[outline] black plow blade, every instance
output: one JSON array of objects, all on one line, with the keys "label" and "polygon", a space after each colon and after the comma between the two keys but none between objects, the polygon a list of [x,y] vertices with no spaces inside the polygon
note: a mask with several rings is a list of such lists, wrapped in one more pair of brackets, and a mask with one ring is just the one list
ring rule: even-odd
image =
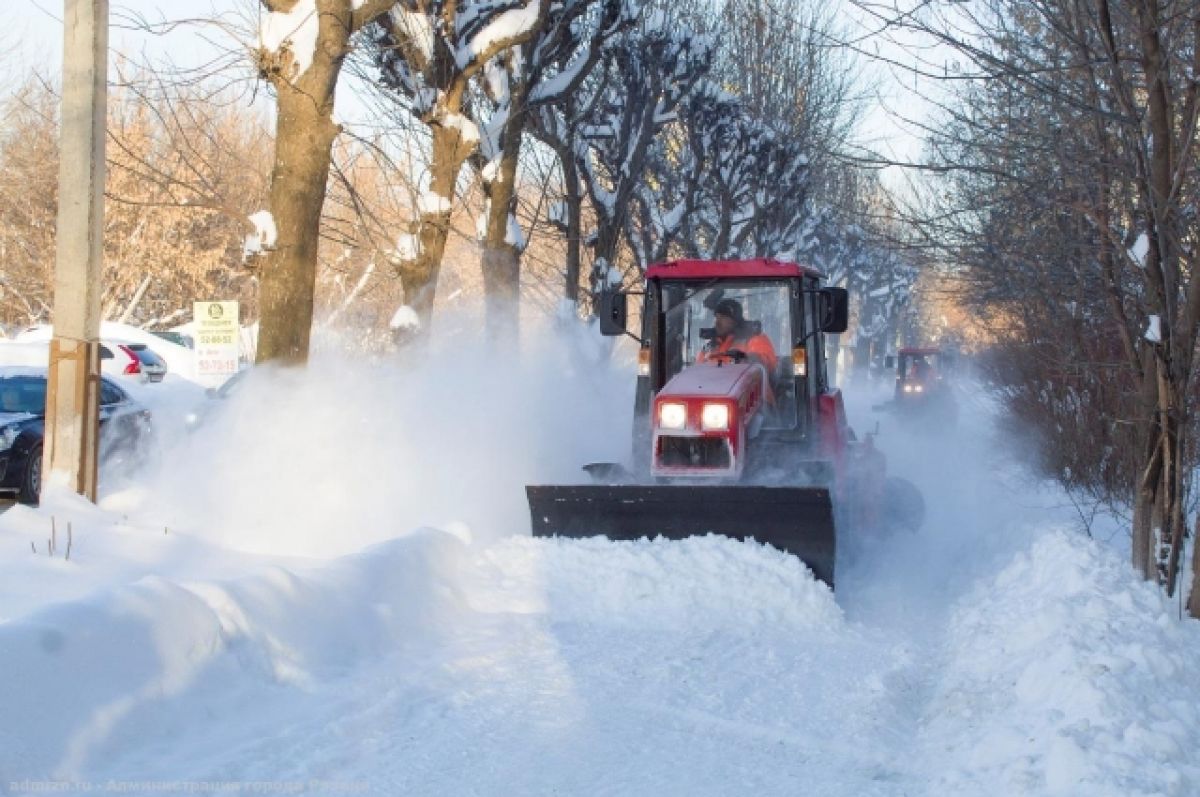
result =
[{"label": "black plow blade", "polygon": [[659,537],[677,539],[713,533],[740,540],[753,539],[796,556],[810,568],[816,577],[833,587],[836,550],[836,534],[833,509],[829,491],[826,487],[580,485],[576,486],[526,486],[531,513],[533,536],[581,538],[603,536],[617,541]]}]

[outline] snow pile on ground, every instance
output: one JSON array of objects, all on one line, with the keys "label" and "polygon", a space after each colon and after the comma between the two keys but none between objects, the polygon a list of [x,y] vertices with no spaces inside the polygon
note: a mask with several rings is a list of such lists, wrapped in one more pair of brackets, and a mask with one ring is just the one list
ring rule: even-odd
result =
[{"label": "snow pile on ground", "polygon": [[945,646],[948,658],[930,707],[926,737],[933,757],[950,765],[935,782],[935,793],[971,795],[1046,794],[1077,795],[1194,794],[1200,787],[1200,763],[1194,755],[1200,722],[1200,675],[1194,666],[1200,647],[1200,623],[1177,621],[1155,588],[1135,582],[1127,566],[1096,544],[1064,533],[1047,533],[992,579],[983,582],[954,610]]},{"label": "snow pile on ground", "polygon": [[[74,495],[56,494],[44,497],[40,509],[14,505],[0,513],[0,624],[23,616],[54,603],[78,600],[154,575],[183,580],[239,577],[271,566],[312,566],[312,561],[278,556],[231,555],[230,551],[168,527],[135,525],[116,512],[102,510]],[[49,555],[53,543],[55,555]]]},{"label": "snow pile on ground", "polygon": [[179,732],[193,720],[172,711],[186,695],[197,701],[189,708],[200,709],[206,701],[272,684],[306,689],[363,661],[453,627],[453,612],[461,607],[453,589],[453,563],[463,546],[449,535],[433,532],[397,540],[303,576],[282,567],[231,582],[183,583],[152,576],[85,600],[62,604],[0,625],[0,703],[6,708],[0,730],[0,771],[26,777],[83,780],[90,765],[154,735]]},{"label": "snow pile on ground", "polygon": [[[510,538],[486,550],[480,555],[494,578],[471,579],[472,583],[500,583],[500,592],[476,596],[476,602],[493,610],[552,613],[557,621],[606,626],[634,626],[644,628],[673,628],[702,618],[705,627],[733,632],[750,629],[838,628],[843,619],[830,591],[795,558],[772,548],[712,535],[679,541],[655,540],[615,542],[599,538],[580,540]],[[497,581],[493,574],[503,571],[505,577]]]},{"label": "snow pile on ground", "polygon": [[0,340],[0,367],[15,367],[48,368],[49,350],[47,344]]},{"label": "snow pile on ground", "polygon": [[[709,536],[680,542],[530,539],[523,486],[532,482],[574,482],[581,462],[621,458],[628,444],[631,364],[614,374],[548,335],[521,357],[452,343],[387,362],[320,355],[305,373],[255,369],[228,399],[211,399],[197,429],[166,444],[154,471],[107,488],[100,508],[53,495],[40,509],[12,508],[0,519],[0,791],[43,791],[23,779],[270,783],[307,793],[542,794],[1115,795],[1200,793],[1200,769],[1192,760],[1200,719],[1200,684],[1190,664],[1200,658],[1200,623],[1178,620],[1155,590],[1137,581],[1119,556],[1071,528],[1073,507],[1000,451],[985,405],[964,407],[959,428],[921,435],[889,416],[878,440],[892,471],[918,483],[930,508],[920,533],[845,539],[835,597],[794,559],[762,546]],[[71,560],[63,558],[66,523],[74,528]],[[60,554],[47,556],[52,517]],[[852,406],[851,423],[871,426]]]}]

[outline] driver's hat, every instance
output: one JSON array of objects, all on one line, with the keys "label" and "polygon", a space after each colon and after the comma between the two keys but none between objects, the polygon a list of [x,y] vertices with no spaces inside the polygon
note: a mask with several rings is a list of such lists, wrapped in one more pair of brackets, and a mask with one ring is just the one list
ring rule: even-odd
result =
[{"label": "driver's hat", "polygon": [[727,298],[721,300],[714,309],[714,315],[725,315],[731,318],[737,323],[741,324],[744,320],[743,311],[741,305],[737,300]]}]

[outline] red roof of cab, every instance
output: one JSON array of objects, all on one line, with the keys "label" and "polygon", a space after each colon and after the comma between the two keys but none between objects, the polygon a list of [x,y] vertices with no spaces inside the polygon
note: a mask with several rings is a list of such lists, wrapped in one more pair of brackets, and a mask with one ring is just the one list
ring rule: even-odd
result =
[{"label": "red roof of cab", "polygon": [[647,268],[646,279],[663,278],[685,279],[736,278],[742,277],[757,278],[801,277],[806,276],[824,279],[824,275],[817,270],[794,263],[765,258],[741,260],[677,260],[652,265]]}]

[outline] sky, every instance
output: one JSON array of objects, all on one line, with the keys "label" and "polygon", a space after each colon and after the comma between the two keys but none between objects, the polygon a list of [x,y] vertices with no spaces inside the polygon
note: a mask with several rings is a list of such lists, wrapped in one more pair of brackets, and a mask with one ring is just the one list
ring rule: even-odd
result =
[{"label": "sky", "polygon": [[[131,54],[142,53],[155,60],[169,53],[172,62],[194,65],[210,60],[215,49],[211,40],[233,41],[220,31],[185,26],[159,37],[131,29],[129,19],[141,17],[151,21],[180,18],[180,7],[187,7],[195,18],[220,14],[231,21],[252,19],[258,8],[257,0],[189,0],[186,5],[180,0],[110,0],[111,14],[110,45],[113,50]],[[921,137],[895,113],[902,108],[905,115],[921,118],[930,113],[930,105],[913,83],[913,78],[902,70],[864,57],[864,75],[874,83],[875,102],[871,103],[858,137],[863,143],[888,158],[903,162],[918,161],[921,151]],[[30,66],[49,72],[57,71],[62,55],[62,0],[7,0],[0,11],[0,24],[7,33],[0,34],[0,48],[15,52],[15,58],[5,59],[22,67]],[[869,35],[879,24],[855,8],[852,0],[841,0],[842,19],[860,39],[857,43],[863,53],[879,53],[884,59],[911,64],[913,50],[877,35]],[[365,107],[348,91],[339,93],[338,119],[351,121],[364,115]],[[904,191],[905,171],[892,167],[884,171],[885,186]],[[937,62],[938,54],[925,51],[922,57]]]}]

